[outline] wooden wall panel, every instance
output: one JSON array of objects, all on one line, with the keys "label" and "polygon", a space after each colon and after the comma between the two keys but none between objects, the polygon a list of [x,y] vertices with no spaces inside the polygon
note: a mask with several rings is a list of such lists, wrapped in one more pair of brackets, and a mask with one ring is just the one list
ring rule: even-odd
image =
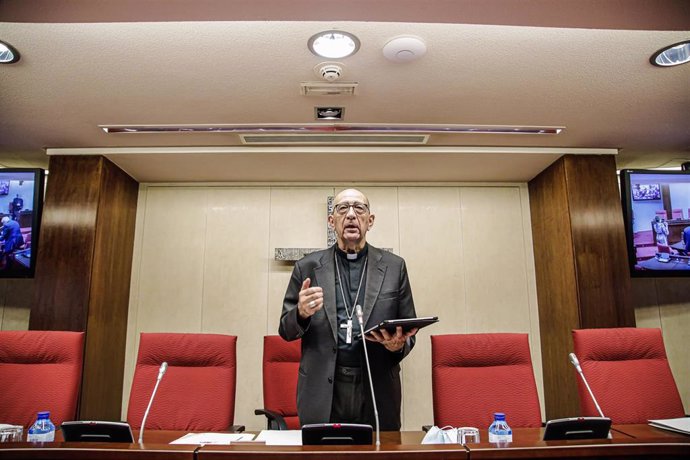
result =
[{"label": "wooden wall panel", "polygon": [[623,223],[613,158],[606,156],[578,156],[569,155],[561,158],[529,183],[530,201],[542,349],[542,366],[544,374],[544,392],[546,419],[576,416],[579,410],[575,373],[566,356],[573,350],[571,330],[576,328],[634,326],[634,317],[630,305],[630,279],[628,274]]},{"label": "wooden wall panel", "polygon": [[556,162],[529,183],[530,202],[540,328],[545,410],[546,419],[559,418],[554,414],[573,415],[577,413],[577,388],[567,361],[567,354],[573,350],[569,332],[578,326],[579,321],[572,236],[569,221],[566,183],[564,182],[565,167],[563,162]]},{"label": "wooden wall panel", "polygon": [[38,254],[37,258],[35,303],[32,308],[29,326],[31,330],[58,330],[85,331],[87,324],[87,310],[95,237],[95,230],[99,193],[99,177],[101,173],[101,157],[52,157],[50,161],[50,175],[47,183]]},{"label": "wooden wall panel", "polygon": [[591,328],[619,326],[635,326],[635,321],[630,296],[631,288],[621,203],[616,179],[614,158],[610,156],[565,156],[564,163],[566,168],[570,217],[575,258],[579,302],[580,302],[580,328]]},{"label": "wooden wall panel", "polygon": [[[109,161],[104,159],[102,166],[90,288],[83,383],[82,388],[80,418],[118,420],[121,408],[119,396],[122,392],[131,272],[138,186],[136,182]],[[103,372],[111,368],[115,372]]]},{"label": "wooden wall panel", "polygon": [[29,328],[35,330],[66,330],[86,332],[85,359],[80,407],[80,418],[116,420],[120,419],[120,410],[133,239],[136,211],[137,183],[107,160],[98,156],[79,157],[57,156],[51,158],[49,179],[47,185],[35,281],[35,299],[29,322]]}]

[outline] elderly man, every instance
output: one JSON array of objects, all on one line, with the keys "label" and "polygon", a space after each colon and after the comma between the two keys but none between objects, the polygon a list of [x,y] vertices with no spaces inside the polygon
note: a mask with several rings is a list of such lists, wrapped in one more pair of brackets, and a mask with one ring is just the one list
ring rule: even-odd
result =
[{"label": "elderly man", "polygon": [[[356,306],[362,305],[365,326],[375,325],[383,320],[416,317],[412,295],[404,259],[366,243],[366,234],[372,228],[375,219],[366,196],[357,189],[346,189],[336,195],[332,212],[328,217],[328,225],[336,231],[337,242],[334,246],[308,255],[296,263],[285,295],[279,329],[280,334],[286,341],[302,338],[302,354],[298,377],[297,400],[298,413],[301,424],[330,422],[374,424],[374,414],[364,359],[363,341],[357,325]],[[416,329],[404,333],[399,326],[394,334],[383,331],[367,335],[372,378],[382,430],[399,430],[401,401],[400,362],[414,346]]]},{"label": "elderly man", "polygon": [[11,262],[8,256],[15,251],[22,248],[25,242],[24,241],[19,224],[5,215],[0,221],[2,225],[0,229],[0,242],[2,245],[2,249],[0,252],[0,267],[9,268]]}]

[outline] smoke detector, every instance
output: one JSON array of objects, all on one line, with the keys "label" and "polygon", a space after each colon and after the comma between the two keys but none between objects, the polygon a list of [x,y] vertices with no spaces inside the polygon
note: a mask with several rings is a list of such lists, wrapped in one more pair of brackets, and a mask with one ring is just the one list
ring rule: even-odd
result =
[{"label": "smoke detector", "polygon": [[344,65],[338,62],[323,62],[318,64],[314,67],[314,71],[317,76],[329,82],[334,82],[341,78],[343,73]]}]

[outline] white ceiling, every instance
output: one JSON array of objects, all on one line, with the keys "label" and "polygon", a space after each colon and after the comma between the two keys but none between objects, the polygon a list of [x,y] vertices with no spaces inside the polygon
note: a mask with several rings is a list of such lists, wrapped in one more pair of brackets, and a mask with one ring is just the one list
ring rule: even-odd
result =
[{"label": "white ceiling", "polygon": [[[103,153],[141,182],[189,181],[525,181],[537,174],[564,152],[618,153],[619,167],[676,166],[690,158],[690,65],[657,69],[648,60],[658,48],[690,38],[690,8],[687,2],[651,2],[539,0],[520,1],[521,10],[507,8],[508,1],[377,1],[368,13],[362,1],[322,2],[291,0],[289,10],[279,1],[167,1],[155,1],[28,2],[0,1],[0,37],[20,51],[22,58],[18,64],[0,66],[0,163],[9,166],[32,164],[47,166],[46,148],[57,154]],[[274,148],[242,146],[238,134],[105,134],[98,125],[277,124],[314,124],[314,106],[344,106],[346,123],[565,126],[561,135],[517,135],[432,134],[426,147],[307,147]],[[360,38],[362,47],[355,55],[341,60],[345,70],[342,80],[359,82],[356,96],[300,96],[300,82],[318,79],[312,69],[323,60],[310,53],[305,42],[316,32],[333,28],[347,30]],[[402,35],[416,35],[425,41],[429,50],[421,60],[403,64],[386,61],[381,50],[390,39]],[[24,4],[40,4],[44,7],[30,9]]]}]

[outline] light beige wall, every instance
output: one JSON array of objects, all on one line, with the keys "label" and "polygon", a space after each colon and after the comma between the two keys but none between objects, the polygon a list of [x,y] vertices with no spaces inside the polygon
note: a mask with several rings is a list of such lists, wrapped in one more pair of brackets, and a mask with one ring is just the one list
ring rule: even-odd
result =
[{"label": "light beige wall", "polygon": [[[326,247],[326,199],[344,187],[322,186],[193,186],[175,185],[141,185],[135,246],[123,404],[124,418],[140,332],[162,331],[224,333],[238,335],[238,382],[235,421],[254,431],[263,428],[266,422],[252,411],[262,406],[261,383],[261,346],[263,334],[276,334],[283,297],[292,268],[291,264],[273,260],[274,247]],[[439,315],[441,322],[419,333],[417,347],[403,364],[403,429],[415,429],[433,422],[431,403],[430,334],[496,331],[529,332],[537,380],[541,394],[540,351],[527,189],[524,184],[455,186],[360,186],[369,197],[377,219],[368,239],[373,245],[391,248],[407,260],[418,315]]]},{"label": "light beige wall", "polygon": [[659,278],[657,279],[633,279],[632,285],[637,327],[656,328],[661,328],[664,341],[671,369],[678,387],[687,414],[690,409],[690,360],[688,356],[688,343],[690,343],[690,279],[676,278]]},{"label": "light beige wall", "polygon": [[27,330],[29,324],[30,308],[32,304],[34,295],[34,279],[0,279],[0,330]]}]

